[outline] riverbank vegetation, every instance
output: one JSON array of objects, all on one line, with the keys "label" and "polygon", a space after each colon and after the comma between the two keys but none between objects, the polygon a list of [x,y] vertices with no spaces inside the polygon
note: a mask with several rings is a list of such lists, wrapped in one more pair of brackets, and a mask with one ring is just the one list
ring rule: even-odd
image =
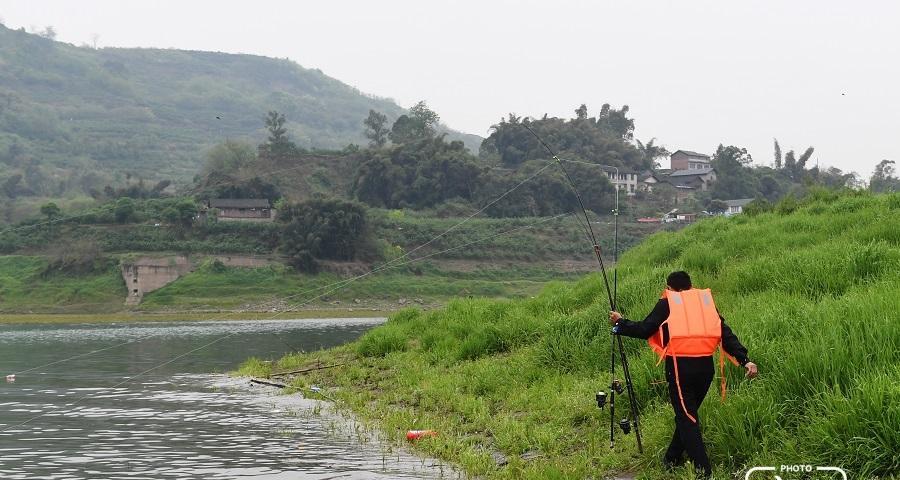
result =
[{"label": "riverbank vegetation", "polygon": [[544,283],[553,279],[575,279],[580,272],[567,272],[537,267],[514,266],[494,269],[484,268],[450,271],[441,269],[433,263],[420,263],[414,271],[407,269],[377,273],[349,282],[347,278],[365,275],[365,271],[358,274],[338,275],[333,273],[301,274],[280,265],[260,268],[241,268],[225,267],[213,262],[158,290],[146,295],[139,309],[147,311],[172,310],[201,310],[218,309],[227,310],[284,311],[341,307],[348,310],[349,317],[355,311],[386,311],[397,310],[409,305],[433,308],[444,304],[452,298],[472,296],[496,298],[522,297],[536,294]]},{"label": "riverbank vegetation", "polygon": [[[900,309],[900,231],[895,220],[900,212],[900,196],[816,190],[801,199],[792,198],[755,215],[705,220],[680,232],[656,234],[626,254],[619,265],[619,306],[631,317],[640,318],[657,301],[666,274],[675,269],[688,269],[698,285],[712,288],[719,307],[760,368],[761,377],[748,382],[737,368],[728,369],[729,398],[722,404],[712,393],[702,408],[704,434],[718,478],[742,477],[749,466],[793,464],[835,465],[846,469],[851,478],[894,478],[900,468],[900,371],[896,363],[900,332],[894,313]],[[345,406],[399,438],[407,429],[434,429],[440,434],[416,444],[425,453],[456,462],[470,475],[483,478],[593,478],[628,470],[643,479],[691,478],[687,468],[669,473],[660,470],[660,459],[671,435],[671,415],[661,368],[642,342],[625,340],[641,409],[646,454],[637,456],[633,437],[618,436],[615,451],[608,448],[608,412],[597,410],[593,394],[609,385],[608,363],[610,343],[606,301],[599,276],[593,274],[575,283],[550,282],[536,298],[508,301],[459,298],[440,310],[406,309],[352,344],[330,350],[289,355],[272,364],[250,359],[240,373],[261,376],[317,364],[341,366],[309,372],[292,380],[296,389],[317,385]]]}]

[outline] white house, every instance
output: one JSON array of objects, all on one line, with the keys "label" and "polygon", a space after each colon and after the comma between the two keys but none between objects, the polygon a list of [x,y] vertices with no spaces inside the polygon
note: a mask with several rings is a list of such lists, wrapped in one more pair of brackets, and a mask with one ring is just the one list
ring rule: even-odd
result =
[{"label": "white house", "polygon": [[603,169],[607,175],[611,183],[622,192],[625,192],[627,195],[632,196],[636,193],[638,186],[638,178],[639,174],[637,172],[619,169],[618,172],[614,169],[604,167]]},{"label": "white house", "polygon": [[725,200],[724,202],[729,208],[725,211],[725,215],[728,216],[735,215],[743,213],[743,208],[754,200],[752,197],[748,199]]}]

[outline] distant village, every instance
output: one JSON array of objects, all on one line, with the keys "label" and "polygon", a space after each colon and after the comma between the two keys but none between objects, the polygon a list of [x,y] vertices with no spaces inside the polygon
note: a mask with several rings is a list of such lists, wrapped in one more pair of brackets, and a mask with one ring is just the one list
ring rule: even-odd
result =
[{"label": "distant village", "polygon": [[[605,168],[609,180],[620,190],[630,197],[642,192],[650,193],[661,184],[667,184],[675,189],[674,201],[676,206],[693,197],[697,192],[709,190],[711,184],[717,180],[716,172],[711,163],[711,157],[705,154],[684,150],[678,150],[670,155],[671,168],[640,172]],[[637,219],[642,223],[690,223],[696,220],[698,213],[710,214],[707,212],[680,212],[676,208],[659,217],[648,217]],[[755,199],[750,198],[725,200],[726,211],[717,213],[727,216],[741,214],[745,206]]]},{"label": "distant village", "polygon": [[[712,214],[708,212],[679,212],[677,205],[684,203],[698,192],[709,190],[711,184],[716,181],[717,177],[709,155],[685,150],[678,150],[670,155],[671,168],[640,172],[610,168],[603,168],[611,183],[620,191],[632,198],[640,192],[650,193],[661,184],[667,184],[675,189],[675,208],[660,217],[648,217],[637,219],[641,223],[693,223],[699,214]],[[206,200],[201,207],[199,219],[203,221],[210,217],[224,221],[271,222],[275,220],[276,212],[268,199],[227,199],[219,198]],[[741,214],[745,206],[754,200],[752,198],[725,200],[727,210],[715,213],[727,216]]]}]

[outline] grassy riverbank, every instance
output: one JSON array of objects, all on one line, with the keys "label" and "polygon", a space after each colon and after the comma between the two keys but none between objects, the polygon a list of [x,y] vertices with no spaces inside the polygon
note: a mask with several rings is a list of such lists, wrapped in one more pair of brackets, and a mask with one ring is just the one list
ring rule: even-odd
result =
[{"label": "grassy riverbank", "polygon": [[376,273],[344,285],[344,280],[369,272],[365,265],[354,265],[358,269],[341,273],[302,274],[280,265],[252,268],[239,268],[208,262],[174,282],[145,296],[140,306],[125,308],[124,301],[127,294],[116,259],[111,259],[86,271],[75,273],[55,270],[47,258],[34,256],[0,256],[0,322],[21,321],[41,322],[83,318],[87,321],[114,321],[162,318],[192,319],[217,318],[223,315],[248,317],[261,316],[267,318],[278,311],[283,319],[315,315],[338,316],[377,316],[413,305],[426,309],[444,305],[452,298],[471,296],[499,298],[535,296],[545,282],[555,279],[576,279],[590,264],[574,262],[570,265],[545,264],[528,266],[514,263],[488,265],[458,260],[416,264],[411,267]]},{"label": "grassy riverbank", "polygon": [[[801,205],[785,201],[776,211],[753,217],[708,220],[680,232],[655,235],[625,255],[620,265],[619,303],[625,313],[639,318],[655,303],[667,272],[683,267],[694,275],[696,284],[713,288],[719,307],[761,368],[761,377],[749,383],[735,367],[728,367],[729,397],[724,404],[711,394],[701,412],[707,444],[719,478],[741,477],[749,466],[793,464],[832,465],[846,468],[851,478],[895,478],[900,468],[900,373],[895,352],[900,351],[900,281],[896,273],[900,265],[900,195],[885,196],[822,195]],[[418,444],[425,453],[456,462],[470,475],[488,478],[597,478],[612,472],[633,471],[642,479],[689,478],[689,471],[661,472],[658,462],[671,434],[671,409],[667,403],[662,370],[642,342],[627,340],[638,400],[642,408],[646,454],[637,456],[633,438],[619,435],[615,451],[608,450],[608,413],[597,410],[592,396],[608,384],[609,338],[604,295],[596,275],[573,284],[552,282],[535,298],[512,301],[458,300],[439,311],[404,310],[353,344],[326,351],[286,356],[273,365],[251,358],[240,372],[257,375],[319,363],[344,365],[294,378],[294,386],[320,385],[334,398],[395,436],[414,428],[436,429],[441,435]],[[501,467],[496,461],[501,455],[509,461]]]}]

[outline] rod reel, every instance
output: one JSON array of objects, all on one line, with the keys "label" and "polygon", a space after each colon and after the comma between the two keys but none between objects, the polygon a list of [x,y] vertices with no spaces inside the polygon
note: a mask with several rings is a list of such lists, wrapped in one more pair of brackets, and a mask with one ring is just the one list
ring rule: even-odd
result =
[{"label": "rod reel", "polygon": [[616,393],[621,395],[624,392],[625,388],[621,381],[617,379],[612,381],[610,388]]},{"label": "rod reel", "polygon": [[607,403],[607,394],[603,391],[601,391],[596,393],[595,398],[597,405],[600,410],[604,409]]}]

